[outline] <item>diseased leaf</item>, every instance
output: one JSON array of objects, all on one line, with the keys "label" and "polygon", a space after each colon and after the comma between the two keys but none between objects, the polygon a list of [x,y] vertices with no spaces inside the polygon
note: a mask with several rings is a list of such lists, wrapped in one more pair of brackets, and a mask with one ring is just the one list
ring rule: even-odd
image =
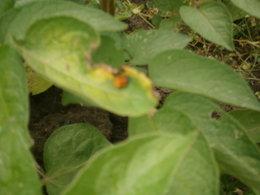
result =
[{"label": "diseased leaf", "polygon": [[30,194],[37,195],[41,195],[41,188],[35,165],[32,157],[28,148],[31,146],[32,142],[27,129],[28,121],[28,96],[25,73],[20,59],[14,50],[7,46],[0,46],[0,106],[1,110],[0,115],[0,186],[0,194],[7,195],[19,194],[20,195],[26,195]]},{"label": "diseased leaf", "polygon": [[234,72],[230,67],[215,60],[196,55],[188,51],[180,50],[170,50],[157,55],[152,61],[149,67],[149,74],[156,85],[163,87],[199,94],[233,105],[260,111],[260,104],[252,92],[248,85],[239,74]]},{"label": "diseased leaf", "polygon": [[255,141],[255,143],[260,143],[260,112],[249,110],[235,110],[228,113],[230,114],[242,124],[248,132],[248,133],[251,138],[251,139]]},{"label": "diseased leaf", "polygon": [[76,174],[84,165],[88,159],[98,151],[110,145],[110,144],[102,134],[94,127],[90,125],[82,124],[75,124],[71,125],[64,126],[54,131],[54,132],[48,139],[45,144],[44,149],[44,164],[46,171],[46,175],[43,181],[46,181],[48,194],[51,195],[56,195],[60,194],[63,189],[72,181]]},{"label": "diseased leaf", "polygon": [[209,195],[218,195],[218,170],[211,152],[204,138],[197,131],[184,136],[176,134],[169,134],[147,135],[142,137],[131,139],[124,143],[115,146],[104,151],[90,160],[86,167],[82,169],[78,176],[63,194],[65,195],[84,194],[98,195],[102,194],[113,195],[154,195],[165,194],[169,195],[173,194],[180,195],[192,193],[192,194]]},{"label": "diseased leaf", "polygon": [[151,60],[158,54],[164,51],[171,49],[181,49],[185,47],[191,40],[190,38],[184,35],[173,32],[170,30],[143,30],[132,33],[126,37],[125,44],[125,48],[132,58],[131,63],[135,65],[142,65],[150,63]]},{"label": "diseased leaf", "polygon": [[185,23],[202,36],[208,40],[220,45],[230,50],[234,50],[233,38],[232,23],[232,17],[225,5],[219,2],[211,1],[201,4],[200,9],[196,9],[188,6],[182,6],[180,10],[180,14]]},{"label": "diseased leaf", "polygon": [[17,8],[11,12],[5,15],[0,21],[0,40],[4,38],[4,41],[9,43],[13,41],[13,37],[16,37],[18,39],[24,39],[26,32],[31,25],[40,19],[44,19],[57,16],[65,16],[72,17],[92,26],[95,30],[100,31],[119,31],[125,29],[126,25],[116,20],[111,16],[97,9],[91,8],[77,4],[72,2],[59,0],[47,0],[43,1],[33,2]]},{"label": "diseased leaf", "polygon": [[239,8],[256,17],[260,18],[260,1],[258,0],[231,0],[232,3]]},{"label": "diseased leaf", "polygon": [[120,70],[115,70],[106,65],[96,66],[92,65],[91,55],[92,51],[98,47],[99,43],[99,37],[95,30],[90,26],[78,20],[68,17],[57,17],[40,20],[31,27],[26,35],[25,40],[17,41],[17,46],[28,63],[33,69],[51,82],[63,88],[69,92],[83,99],[89,100],[101,107],[117,114],[125,115],[138,116],[150,111],[156,105],[157,101],[153,93],[151,81],[143,74],[131,68],[125,66]]}]

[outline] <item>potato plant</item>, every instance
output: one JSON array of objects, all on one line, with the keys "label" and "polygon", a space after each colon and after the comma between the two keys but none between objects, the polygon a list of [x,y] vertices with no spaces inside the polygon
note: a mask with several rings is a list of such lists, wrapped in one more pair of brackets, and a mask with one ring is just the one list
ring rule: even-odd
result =
[{"label": "potato plant", "polygon": [[[0,195],[43,195],[42,186],[46,187],[48,194],[53,195],[184,195],[220,195],[220,174],[232,175],[252,190],[252,194],[260,194],[260,157],[259,153],[260,133],[260,103],[243,77],[228,65],[215,59],[198,55],[186,48],[194,37],[172,30],[175,26],[174,19],[178,20],[210,42],[223,50],[234,51],[233,27],[235,19],[253,16],[260,19],[260,0],[233,0],[229,1],[211,0],[200,1],[174,0],[157,0],[149,1],[148,7],[160,14],[161,25],[149,30],[140,30],[129,33],[124,32],[127,28],[127,24],[116,19],[118,15],[112,1],[100,1],[101,7],[110,14],[106,13],[100,9],[97,1],[90,2],[57,0],[1,0],[0,7]],[[129,117],[128,131],[129,135],[127,140],[117,144],[112,144],[94,127],[88,124],[76,124],[66,125],[56,130],[47,140],[44,147],[44,168],[46,173],[39,178],[34,158],[29,150],[33,143],[28,131],[29,109],[29,92],[33,94],[40,93],[52,85],[63,89],[63,104],[77,103],[99,107],[119,115]],[[165,88],[173,91],[159,107],[160,96],[154,88]],[[234,111],[226,112],[219,107],[220,102],[237,107]],[[130,12],[142,16],[138,6],[129,8]],[[140,71],[140,65],[146,65],[147,69]],[[27,86],[30,80],[39,84]],[[164,25],[171,20],[171,27]]]}]

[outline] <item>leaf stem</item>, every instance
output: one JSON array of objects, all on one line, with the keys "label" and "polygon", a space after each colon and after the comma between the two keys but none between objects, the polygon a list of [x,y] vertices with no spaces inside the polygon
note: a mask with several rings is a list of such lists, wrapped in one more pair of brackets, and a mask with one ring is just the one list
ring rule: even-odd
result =
[{"label": "leaf stem", "polygon": [[104,12],[108,13],[113,16],[115,15],[115,7],[114,0],[99,0],[100,2],[101,7]]}]

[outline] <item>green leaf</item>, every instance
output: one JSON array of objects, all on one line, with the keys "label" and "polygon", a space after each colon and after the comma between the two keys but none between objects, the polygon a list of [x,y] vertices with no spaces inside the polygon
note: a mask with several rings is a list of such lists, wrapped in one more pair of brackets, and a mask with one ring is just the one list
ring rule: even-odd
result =
[{"label": "green leaf", "polygon": [[[16,0],[15,5],[15,7],[25,6],[24,5],[29,3],[39,1],[37,2],[42,1],[50,1],[48,0]],[[86,1],[84,0],[62,0],[65,1],[71,1],[76,3],[79,4],[85,5]],[[54,1],[62,1],[60,0],[51,0]]]},{"label": "green leaf", "polygon": [[0,75],[1,73],[0,80],[0,106],[1,110],[0,115],[0,124],[5,124],[11,125],[12,123],[21,125],[21,132],[17,131],[17,135],[21,136],[23,142],[30,146],[31,146],[32,142],[30,135],[27,129],[28,122],[29,118],[28,109],[29,109],[28,102],[28,96],[27,83],[26,78],[25,71],[21,63],[21,60],[15,51],[11,48],[7,46],[0,46]]},{"label": "green leaf", "polygon": [[178,195],[189,194],[207,194],[209,195],[218,194],[218,171],[212,154],[204,138],[196,131],[185,136],[174,134],[147,135],[142,137],[131,139],[126,142],[107,149],[98,155],[94,156],[85,167],[81,171],[77,177],[64,193],[64,195],[85,194],[98,195],[102,194],[113,195],[145,195],[174,194]]},{"label": "green leaf", "polygon": [[152,3],[152,6],[160,10],[161,11],[179,11],[180,6],[184,3],[185,0],[155,0],[150,3],[151,5]]},{"label": "green leaf", "polygon": [[149,114],[147,114],[142,116],[136,117],[129,117],[128,126],[128,132],[129,136],[131,136],[145,133],[154,132],[158,131],[158,127],[157,129],[153,116]]},{"label": "green leaf", "polygon": [[32,95],[36,95],[41,93],[45,91],[51,87],[52,85],[53,84],[49,82],[44,79],[37,73],[32,70],[29,66],[25,65],[27,76],[28,82],[28,86],[29,90]]},{"label": "green leaf", "polygon": [[0,44],[4,44],[5,37],[7,33],[9,27],[11,23],[19,12],[18,13],[17,9],[12,9],[9,11],[4,16],[0,17]]},{"label": "green leaf", "polygon": [[180,14],[185,23],[202,36],[208,40],[220,45],[230,50],[234,50],[233,38],[232,25],[232,17],[225,5],[221,3],[213,1],[202,3],[199,9],[192,8],[187,6],[182,6],[180,10]]},{"label": "green leaf", "polygon": [[[246,130],[235,120],[227,113],[222,111],[216,104],[204,98],[197,95],[178,92],[180,93],[175,93],[169,96],[164,103],[163,107],[152,116],[141,118],[144,120],[137,120],[130,117],[130,124],[134,122],[135,126],[130,126],[129,132],[130,136],[145,133],[141,127],[145,127],[151,124],[154,128],[151,131],[175,133],[186,135],[199,129],[206,138],[211,147],[214,151],[221,168],[226,173],[234,176],[242,181],[250,187],[257,193],[259,193],[259,183],[260,181],[258,176],[260,172],[260,158],[259,151],[256,146],[247,135]],[[134,130],[135,128],[139,130]]]},{"label": "green leaf", "polygon": [[242,124],[248,132],[248,133],[252,140],[254,140],[255,143],[260,143],[260,112],[248,110],[235,110],[228,113],[230,114]]},{"label": "green leaf", "polygon": [[[259,179],[260,171],[260,153],[256,145],[249,138],[244,128],[235,120],[231,116],[224,112],[215,104],[205,98],[197,95],[185,93],[176,93],[169,96],[163,105],[166,107],[170,107],[180,112],[190,119],[196,128],[201,130],[208,142],[215,152],[215,156],[221,167],[224,172],[237,178],[254,190],[256,194],[260,194],[260,177]],[[214,118],[214,114],[219,114],[219,119]],[[173,129],[173,131],[181,132],[181,130]]]},{"label": "green leaf", "polygon": [[14,6],[15,2],[15,0],[1,0],[0,3],[0,17],[7,11]]},{"label": "green leaf", "polygon": [[231,0],[232,3],[239,8],[256,17],[260,18],[260,1],[258,0]]},{"label": "green leaf", "polygon": [[128,132],[129,136],[132,136],[149,132],[166,132],[173,133],[171,132],[185,134],[193,131],[197,129],[196,128],[188,117],[180,112],[169,106],[164,106],[158,111],[152,114],[154,115],[149,114],[138,117],[131,117],[129,118],[128,127]]},{"label": "green leaf", "polygon": [[[16,0],[15,3],[15,7],[20,7],[25,5],[26,4],[27,4],[38,1],[38,2],[41,1],[49,1],[51,0]],[[56,0],[52,0],[52,1],[56,1]],[[58,1],[62,1],[60,0],[58,0]],[[64,0],[67,1],[69,0]]]},{"label": "green leaf", "polygon": [[108,36],[104,35],[102,36],[101,37],[101,44],[98,49],[97,49],[93,55],[93,61],[98,64],[98,63],[103,64],[107,64],[115,68],[117,68],[121,67],[124,63],[125,62],[124,57],[125,59],[124,51],[116,47],[116,42],[111,38]]},{"label": "green leaf", "polygon": [[131,56],[132,58],[131,63],[135,65],[142,65],[147,64],[158,54],[164,51],[171,49],[181,49],[185,47],[191,40],[190,38],[184,35],[172,32],[171,30],[142,30],[133,33],[127,36],[125,42],[125,47],[128,52]]},{"label": "green leaf", "polygon": [[159,28],[161,29],[178,31],[178,25],[180,24],[181,20],[180,16],[173,16],[175,17],[163,19],[160,23]]},{"label": "green leaf", "polygon": [[45,144],[44,149],[44,164],[46,171],[46,175],[44,180],[47,184],[47,188],[48,194],[52,195],[56,195],[60,194],[63,189],[70,183],[77,173],[83,166],[90,157],[98,151],[110,145],[109,141],[94,127],[90,125],[82,124],[75,124],[71,125],[68,125],[55,130],[53,134],[49,137]]},{"label": "green leaf", "polygon": [[27,127],[28,123],[28,93],[26,83],[26,76],[20,59],[14,50],[7,46],[0,46],[0,106],[1,110],[0,115],[0,173],[0,194],[14,194],[25,195],[32,194],[36,195],[41,194],[41,187],[34,162],[29,150],[29,147],[32,143]]},{"label": "green leaf", "polygon": [[[18,39],[23,39],[28,29],[32,24],[41,19],[57,16],[69,16],[91,25],[95,29],[98,31],[118,31],[126,29],[126,25],[116,20],[111,16],[97,9],[91,8],[67,1],[51,0],[45,1],[33,2],[17,8],[3,17],[0,21],[0,37],[4,37],[5,42],[11,43],[14,36]],[[6,18],[10,20],[6,21]]]},{"label": "green leaf", "polygon": [[234,72],[230,67],[215,60],[199,56],[184,50],[170,50],[160,54],[153,59],[149,67],[150,76],[156,85],[163,87],[199,94],[233,105],[260,111],[260,104],[252,92],[248,85],[239,74]]},{"label": "green leaf", "polygon": [[[109,66],[103,65],[94,67],[91,63],[91,53],[99,44],[99,37],[92,27],[75,19],[67,17],[58,17],[41,20],[36,23],[31,27],[26,35],[25,41],[17,41],[18,47],[30,66],[37,72],[48,79],[55,84],[83,99],[89,100],[101,107],[117,114],[136,116],[141,115],[151,110],[156,105],[157,101],[153,93],[151,81],[142,73],[140,73],[133,69],[128,67],[124,67],[120,70],[114,70]],[[119,76],[129,82],[124,82],[122,87],[114,84],[118,81]],[[118,75],[113,72],[120,72]]]},{"label": "green leaf", "polygon": [[238,20],[246,16],[246,12],[245,12],[237,7],[229,0],[224,0],[224,2],[223,2],[228,9],[232,16],[233,20],[233,21]]}]

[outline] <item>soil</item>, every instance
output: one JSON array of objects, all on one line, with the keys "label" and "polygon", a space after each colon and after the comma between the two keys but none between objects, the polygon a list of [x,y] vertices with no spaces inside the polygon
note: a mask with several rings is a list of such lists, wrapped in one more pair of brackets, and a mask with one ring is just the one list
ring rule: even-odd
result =
[{"label": "soil", "polygon": [[43,168],[43,161],[42,157],[44,144],[46,140],[50,135],[53,131],[64,125],[76,123],[87,123],[92,125],[102,132],[105,137],[113,143],[123,140],[127,138],[127,118],[118,116],[101,109],[94,107],[90,107],[78,105],[74,105],[64,106],[61,105],[61,98],[62,90],[55,87],[52,87],[45,92],[41,94],[30,97],[30,120],[29,127],[32,138],[33,136],[34,143],[32,151],[39,165]]}]

